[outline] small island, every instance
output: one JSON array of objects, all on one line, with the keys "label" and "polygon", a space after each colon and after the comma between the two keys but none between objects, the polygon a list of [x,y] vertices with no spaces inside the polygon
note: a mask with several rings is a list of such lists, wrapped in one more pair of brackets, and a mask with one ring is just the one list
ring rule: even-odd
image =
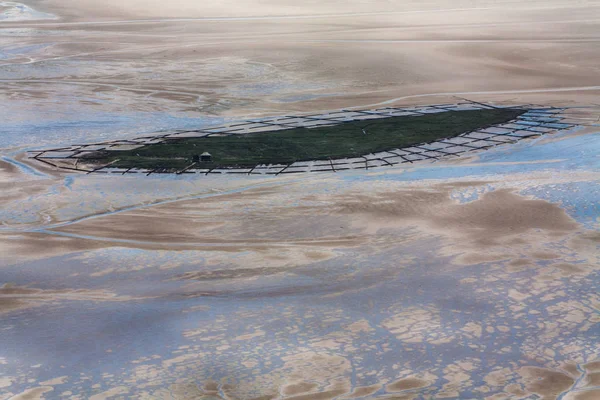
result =
[{"label": "small island", "polygon": [[242,168],[265,164],[289,164],[299,161],[349,158],[431,142],[444,138],[452,138],[464,133],[508,122],[522,115],[527,110],[507,108],[492,108],[383,118],[332,122],[326,126],[292,128],[243,134],[229,133],[215,133],[201,137],[167,138],[161,141],[128,150],[116,150],[104,149],[86,155],[81,161],[103,165],[109,164],[114,168],[160,170],[164,172],[179,172],[193,165],[205,168]]}]

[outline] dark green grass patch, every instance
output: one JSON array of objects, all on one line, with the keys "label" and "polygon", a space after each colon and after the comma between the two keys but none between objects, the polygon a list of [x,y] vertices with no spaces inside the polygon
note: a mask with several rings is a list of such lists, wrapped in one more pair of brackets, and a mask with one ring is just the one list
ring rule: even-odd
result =
[{"label": "dark green grass patch", "polygon": [[525,111],[510,109],[486,109],[481,110],[457,111],[406,117],[393,117],[373,120],[357,121],[333,126],[309,128],[300,128],[241,135],[215,136],[200,138],[171,139],[158,144],[153,144],[129,151],[106,151],[95,155],[101,163],[119,160],[111,166],[126,168],[141,168],[175,170],[180,170],[191,164],[194,156],[206,152],[212,153],[212,163],[198,163],[202,167],[245,167],[264,164],[288,163],[304,160],[321,160],[361,156],[371,153],[394,149],[456,136],[471,131],[506,122],[520,116]]}]

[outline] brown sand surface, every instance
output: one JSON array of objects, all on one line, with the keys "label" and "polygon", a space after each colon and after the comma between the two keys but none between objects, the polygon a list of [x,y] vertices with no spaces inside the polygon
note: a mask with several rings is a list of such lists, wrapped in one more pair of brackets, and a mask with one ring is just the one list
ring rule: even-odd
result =
[{"label": "brown sand surface", "polygon": [[4,284],[0,289],[0,314],[7,313],[15,310],[43,305],[47,305],[61,300],[74,301],[122,301],[129,300],[128,296],[117,296],[113,293],[105,291],[99,290],[65,289],[57,290],[48,290],[33,288],[16,286],[8,284]]},{"label": "brown sand surface", "polygon": [[[145,248],[196,248],[232,251],[250,250],[262,256],[278,252],[280,260],[293,260],[284,255],[287,248],[289,257],[299,257],[306,262],[325,257],[330,248],[356,247],[361,245],[394,246],[398,241],[379,234],[387,229],[417,228],[421,235],[442,235],[448,242],[450,248],[469,250],[460,257],[477,257],[496,249],[499,256],[510,247],[530,249],[527,254],[537,260],[553,259],[560,256],[539,250],[548,237],[567,238],[582,228],[556,204],[541,200],[529,199],[515,193],[515,187],[506,181],[507,188],[486,193],[477,201],[461,204],[451,199],[452,190],[482,187],[490,182],[465,181],[454,183],[438,183],[426,188],[413,183],[368,187],[359,183],[336,195],[307,196],[303,201],[304,184],[286,184],[266,190],[248,191],[243,194],[226,194],[205,199],[185,200],[107,215],[68,224],[53,230],[69,235],[60,238],[58,243],[42,240],[39,245],[54,248],[62,242],[62,246],[73,246],[77,243],[95,245],[94,238],[104,241],[106,245],[139,246]],[[558,263],[554,267],[566,274],[585,272],[582,267]],[[213,271],[205,275],[188,274],[189,279],[206,279],[229,275],[227,271]],[[238,276],[260,274],[245,268],[231,273]],[[514,267],[526,265],[528,260],[515,260]],[[34,236],[27,234],[29,245],[35,245]],[[594,177],[582,173],[579,179],[585,180]],[[326,180],[313,188],[328,186]],[[252,202],[252,210],[245,209],[247,202]],[[573,180],[576,175],[567,175],[564,179]],[[544,179],[544,174],[530,178]],[[366,187],[371,194],[364,194]]]},{"label": "brown sand surface", "polygon": [[[288,1],[265,0],[148,2],[140,0],[30,0],[31,7],[59,16],[56,20],[2,22],[0,45],[7,50],[0,61],[0,113],[11,121],[5,135],[11,134],[15,119],[31,123],[37,137],[0,148],[0,272],[0,312],[8,322],[2,338],[13,355],[0,363],[13,371],[0,381],[0,398],[80,398],[241,399],[462,398],[499,398],[594,399],[598,397],[597,325],[600,300],[593,287],[599,268],[596,205],[592,196],[599,174],[585,142],[597,138],[600,97],[600,1],[577,0]],[[569,110],[571,121],[583,129],[479,153],[429,165],[404,165],[383,170],[279,177],[150,177],[72,175],[29,160],[20,150],[139,135],[190,118],[235,118],[363,107],[457,102],[462,98],[485,102],[596,107]],[[74,114],[114,117],[139,113],[146,124],[95,136],[84,127],[77,140],[35,127],[36,122],[66,118]],[[53,358],[40,369],[39,354]]]},{"label": "brown sand surface", "polygon": [[[457,94],[492,100],[495,92],[532,91],[553,96],[553,90],[594,90],[593,96],[598,96],[597,22],[600,18],[600,3],[593,1],[574,2],[563,0],[520,2],[506,0],[477,2],[440,0],[425,2],[292,2],[247,0],[233,7],[221,2],[199,2],[184,0],[147,4],[139,0],[111,1],[100,6],[94,1],[51,1],[35,4],[64,18],[57,21],[32,21],[8,23],[9,28],[38,29],[52,34],[52,45],[22,61],[7,59],[1,64],[29,68],[44,64],[58,67],[51,77],[34,70],[26,79],[13,78],[0,82],[2,92],[47,110],[51,98],[63,98],[64,102],[52,105],[52,112],[75,105],[90,110],[164,111],[169,110],[190,114],[208,112],[223,115],[268,115],[296,110],[311,111],[366,105],[403,97],[410,103],[436,101],[432,94]],[[45,42],[44,34],[2,39],[6,44],[13,40],[32,45]],[[294,16],[298,18],[231,19],[211,20],[206,17],[242,17],[247,16]],[[99,95],[108,100],[100,102],[93,100]]]}]

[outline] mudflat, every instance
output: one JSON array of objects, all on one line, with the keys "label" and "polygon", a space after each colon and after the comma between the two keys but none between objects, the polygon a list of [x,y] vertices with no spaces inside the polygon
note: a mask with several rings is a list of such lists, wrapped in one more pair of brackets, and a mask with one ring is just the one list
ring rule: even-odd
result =
[{"label": "mudflat", "polygon": [[[0,319],[0,399],[341,399],[532,398],[581,400],[598,397],[599,225],[600,82],[598,78],[600,1],[447,1],[304,1],[168,2],[67,0],[23,1],[27,4],[0,1]],[[384,169],[280,176],[90,175],[56,169],[28,158],[25,151],[131,138],[177,129],[196,129],[258,117],[318,113],[330,110],[455,103],[466,99],[486,103],[560,108],[570,129],[430,163],[397,165]]]}]

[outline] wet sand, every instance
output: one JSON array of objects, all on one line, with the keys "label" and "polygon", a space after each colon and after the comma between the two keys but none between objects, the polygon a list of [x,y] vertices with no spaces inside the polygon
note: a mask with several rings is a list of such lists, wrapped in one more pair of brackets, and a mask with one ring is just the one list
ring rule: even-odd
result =
[{"label": "wet sand", "polygon": [[[403,399],[472,398],[496,400],[518,398],[585,400],[597,398],[599,389],[599,208],[600,96],[597,43],[600,1],[404,1],[338,2],[240,1],[235,6],[186,0],[149,6],[143,1],[31,1],[27,19],[3,19],[0,28],[0,203],[0,399]],[[360,107],[444,103],[466,97],[474,101],[575,107],[568,114],[578,128],[435,163],[397,166],[380,170],[285,176],[103,176],[64,173],[27,159],[26,150],[137,136],[159,130],[206,126],[243,118]]]},{"label": "wet sand", "polygon": [[[36,108],[51,120],[56,113],[69,115],[69,109],[75,107],[90,113],[144,113],[159,119],[158,113],[169,112],[193,118],[208,114],[234,116],[270,115],[298,111],[308,112],[374,104],[396,98],[404,98],[406,103],[433,102],[432,94],[456,94],[486,101],[493,100],[493,92],[519,92],[565,90],[585,89],[584,96],[598,96],[596,46],[599,39],[595,27],[600,15],[600,5],[593,1],[576,3],[558,0],[544,2],[484,1],[474,7],[468,2],[457,3],[440,0],[421,5],[417,2],[353,4],[330,2],[299,7],[292,3],[270,2],[211,10],[209,5],[152,7],[142,7],[135,1],[115,2],[116,7],[96,7],[93,2],[45,2],[38,4],[65,17],[58,21],[6,22],[2,41],[13,50],[1,63],[6,67],[1,85],[3,95],[10,95],[10,101],[20,103],[21,111],[14,118]],[[264,19],[243,19],[205,20],[213,14],[223,18],[266,15]],[[294,18],[279,19],[268,15],[298,16]],[[154,126],[166,127],[163,121],[157,120]],[[335,16],[323,17],[336,9]],[[48,99],[61,99],[58,105]]]}]

